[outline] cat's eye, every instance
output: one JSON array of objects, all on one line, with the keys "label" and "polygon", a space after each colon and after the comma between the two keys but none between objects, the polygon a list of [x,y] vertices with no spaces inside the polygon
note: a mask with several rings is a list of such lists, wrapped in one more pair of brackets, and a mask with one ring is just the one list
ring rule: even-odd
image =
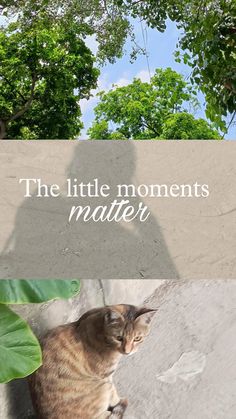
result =
[{"label": "cat's eye", "polygon": [[120,335],[119,335],[115,338],[119,341],[122,341],[123,339],[124,338]]},{"label": "cat's eye", "polygon": [[142,337],[138,336],[140,337],[136,337],[135,336],[134,341],[139,342],[137,341],[141,341]]}]

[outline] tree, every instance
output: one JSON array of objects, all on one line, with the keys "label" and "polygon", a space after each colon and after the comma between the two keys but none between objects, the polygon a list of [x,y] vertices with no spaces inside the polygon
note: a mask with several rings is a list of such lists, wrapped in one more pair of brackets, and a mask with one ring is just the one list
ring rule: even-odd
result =
[{"label": "tree", "polygon": [[234,119],[236,108],[236,5],[235,1],[231,1],[213,0],[215,1],[196,2],[192,2],[191,9],[185,11],[179,25],[184,29],[184,35],[180,41],[179,46],[182,50],[188,51],[181,55],[179,50],[177,53],[177,60],[182,59],[193,69],[191,77],[193,82],[197,83],[204,94],[206,99],[206,114],[208,118],[217,123],[222,130],[226,131],[224,120],[222,120],[222,116],[226,117],[228,113],[232,114]]},{"label": "tree", "polygon": [[151,27],[164,33],[167,19],[177,22],[177,26],[181,29],[181,34],[176,55],[177,62],[182,60],[192,68],[191,81],[199,86],[206,98],[206,113],[208,118],[215,123],[221,130],[226,131],[225,118],[229,115],[233,122],[236,109],[236,55],[235,51],[236,41],[236,5],[235,0],[157,0],[90,0],[64,0],[34,0],[0,0],[0,9],[2,6],[2,12],[8,15],[12,14],[26,26],[36,19],[41,12],[53,21],[62,21],[69,27],[70,23],[81,24],[87,23],[99,46],[97,58],[102,64],[106,59],[113,63],[117,57],[121,57],[123,53],[123,48],[128,35],[132,38],[134,47],[132,58],[136,56],[137,52],[143,52],[142,48],[137,46],[130,21],[130,17],[143,20]]},{"label": "tree", "polygon": [[216,130],[215,130],[209,125],[207,121],[201,118],[195,119],[193,115],[185,112],[170,115],[164,123],[161,138],[164,139],[188,139],[203,140],[219,139],[221,138]]},{"label": "tree", "polygon": [[68,27],[57,21],[53,22],[45,18],[37,20],[27,27],[17,22],[11,24],[0,32],[0,138],[35,138],[54,139],[73,138],[78,135],[82,126],[80,121],[81,111],[78,103],[80,99],[89,97],[90,90],[96,87],[96,83],[99,72],[94,66],[94,58],[91,52],[86,46],[83,38],[91,32],[87,25],[72,24]]},{"label": "tree", "polygon": [[[236,112],[236,4],[235,0],[206,0],[202,1],[196,0],[166,0],[152,1],[154,0],[140,1],[126,0],[127,9],[133,17],[138,17],[144,19],[148,25],[162,32],[165,30],[167,17],[176,23],[182,34],[179,41],[179,49],[176,54],[176,61],[182,60],[192,68],[191,80],[198,85],[204,94],[206,99],[206,115],[212,121],[216,122],[219,128],[226,131],[226,125],[224,119],[228,113],[232,115],[232,120],[234,119]],[[116,0],[117,5],[121,3],[121,0]]]},{"label": "tree", "polygon": [[[188,114],[185,108],[187,104],[197,105],[196,93],[192,87],[184,80],[182,76],[171,69],[169,68],[163,70],[158,68],[149,83],[145,83],[138,79],[134,79],[132,83],[127,86],[113,89],[107,93],[103,92],[99,93],[100,101],[95,110],[95,120],[92,126],[88,131],[90,139],[155,139],[164,138],[169,139],[171,134],[175,138],[172,127],[178,127],[178,139],[185,138],[197,139],[201,136],[207,139],[212,138],[219,138],[219,134],[205,120],[196,120],[192,115]],[[115,124],[115,129],[109,129],[109,124]]]},{"label": "tree", "polygon": [[2,9],[2,14],[13,17],[19,21],[25,26],[27,26],[39,18],[42,14],[52,21],[62,22],[68,28],[72,23],[80,25],[86,23],[90,29],[90,35],[94,35],[98,45],[98,49],[97,60],[102,63],[106,60],[113,63],[117,57],[122,57],[124,44],[128,36],[131,35],[131,25],[126,10],[126,6],[121,4],[117,5],[113,0],[63,0],[65,1],[57,0],[0,0],[0,12]]}]

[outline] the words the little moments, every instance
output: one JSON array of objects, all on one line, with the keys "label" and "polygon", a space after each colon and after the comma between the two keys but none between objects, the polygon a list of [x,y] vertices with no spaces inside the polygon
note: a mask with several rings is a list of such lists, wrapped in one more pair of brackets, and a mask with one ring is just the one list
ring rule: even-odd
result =
[{"label": "the words the little moments", "polygon": [[[98,179],[96,178],[89,182],[80,182],[75,178],[66,180],[66,198],[80,198],[79,205],[73,205],[69,211],[68,222],[81,220],[85,222],[91,221],[98,222],[122,222],[132,222],[135,218],[144,223],[148,218],[150,214],[148,207],[140,200],[145,197],[156,198],[207,198],[209,195],[209,188],[207,184],[200,184],[196,182],[192,184],[169,184],[153,184],[149,185],[143,184],[139,185],[129,184],[119,184],[112,188],[107,184],[100,184]],[[35,197],[40,198],[58,198],[61,194],[65,195],[65,191],[61,192],[59,184],[46,185],[41,179],[33,178],[23,178],[18,180],[24,187],[24,197],[27,198]],[[98,198],[102,199],[102,205],[96,205],[93,198]],[[84,198],[92,198],[87,205],[81,205]],[[104,203],[104,200],[109,201]]]}]

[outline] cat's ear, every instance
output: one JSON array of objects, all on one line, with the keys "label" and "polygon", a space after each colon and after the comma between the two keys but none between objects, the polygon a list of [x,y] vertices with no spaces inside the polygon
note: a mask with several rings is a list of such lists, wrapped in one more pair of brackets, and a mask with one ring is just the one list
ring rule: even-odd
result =
[{"label": "cat's ear", "polygon": [[105,314],[104,319],[106,324],[114,324],[120,321],[122,318],[121,314],[114,310],[110,309],[109,308]]},{"label": "cat's ear", "polygon": [[140,325],[146,325],[144,326],[150,325],[153,318],[157,311],[156,309],[141,308],[136,319],[136,322]]}]

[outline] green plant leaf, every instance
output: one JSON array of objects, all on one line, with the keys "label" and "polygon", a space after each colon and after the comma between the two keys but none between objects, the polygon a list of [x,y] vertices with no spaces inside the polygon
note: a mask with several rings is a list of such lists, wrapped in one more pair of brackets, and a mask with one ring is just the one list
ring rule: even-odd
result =
[{"label": "green plant leaf", "polygon": [[71,280],[45,280],[41,279],[37,280],[11,279],[13,280],[0,280],[0,304],[15,304],[36,303],[40,303],[51,300],[56,299],[67,299],[72,297],[79,293],[80,287],[80,281],[75,279]]},{"label": "green plant leaf", "polygon": [[29,375],[39,368],[42,362],[41,348],[37,339],[28,325],[24,320],[11,310],[7,306],[0,304],[0,383],[5,383],[17,378],[22,378]]}]

